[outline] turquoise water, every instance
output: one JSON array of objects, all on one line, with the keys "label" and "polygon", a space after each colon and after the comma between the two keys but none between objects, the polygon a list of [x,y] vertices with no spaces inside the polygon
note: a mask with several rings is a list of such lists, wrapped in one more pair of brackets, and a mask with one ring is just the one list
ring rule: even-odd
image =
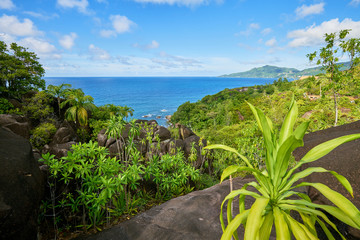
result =
[{"label": "turquoise water", "polygon": [[207,77],[47,77],[45,79],[47,84],[58,85],[65,83],[71,84],[73,88],[80,88],[88,95],[94,97],[94,103],[98,106],[108,104],[113,104],[122,106],[127,105],[135,110],[133,118],[142,119],[156,119],[159,124],[166,125],[166,121],[165,116],[173,114],[181,104],[187,101],[194,102],[200,100],[207,95],[211,95],[228,88],[228,89],[246,86],[262,85],[268,83],[272,83],[275,79],[243,78],[229,78]]}]

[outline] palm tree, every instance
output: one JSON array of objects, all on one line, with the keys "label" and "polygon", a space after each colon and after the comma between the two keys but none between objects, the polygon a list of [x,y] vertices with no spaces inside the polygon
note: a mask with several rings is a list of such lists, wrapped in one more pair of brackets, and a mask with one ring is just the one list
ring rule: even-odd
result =
[{"label": "palm tree", "polygon": [[79,123],[80,126],[86,126],[88,122],[88,111],[93,109],[96,107],[93,103],[93,99],[90,95],[85,95],[83,91],[80,89],[73,89],[70,91],[68,91],[67,96],[67,100],[60,104],[63,108],[66,104],[70,104],[70,107],[66,110],[65,115],[65,119],[70,121],[74,121],[75,123]]},{"label": "palm tree", "polygon": [[46,92],[52,96],[56,98],[57,98],[58,104],[59,116],[60,118],[60,108],[61,110],[60,103],[60,99],[65,97],[67,93],[71,87],[71,84],[62,84],[58,86],[50,85],[48,86]]}]

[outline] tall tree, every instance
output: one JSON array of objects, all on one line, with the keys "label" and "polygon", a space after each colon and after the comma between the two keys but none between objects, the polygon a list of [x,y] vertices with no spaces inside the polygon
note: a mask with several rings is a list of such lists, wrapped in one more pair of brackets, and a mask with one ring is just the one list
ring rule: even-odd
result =
[{"label": "tall tree", "polygon": [[4,41],[0,41],[0,95],[7,96],[20,97],[24,94],[30,90],[45,89],[45,82],[42,78],[44,75],[45,71],[41,64],[38,62],[38,58],[35,53],[29,51],[25,48],[14,43],[11,44],[9,50]]},{"label": "tall tree", "polygon": [[61,98],[64,98],[69,90],[70,87],[71,89],[71,84],[62,84],[58,86],[50,85],[48,86],[46,92],[52,96],[56,98],[57,98],[58,106],[59,116],[60,118],[61,113],[60,108],[61,110],[60,102],[61,104]]},{"label": "tall tree", "polygon": [[85,95],[83,91],[80,89],[72,89],[72,90],[68,92],[66,101],[60,104],[62,108],[68,104],[71,106],[66,110],[65,115],[65,119],[69,120],[70,121],[74,121],[77,125],[77,123],[81,126],[86,126],[88,123],[88,111],[93,109],[96,107],[93,103],[93,99],[90,95]]},{"label": "tall tree", "polygon": [[340,70],[341,64],[337,64],[339,60],[339,48],[337,47],[345,38],[349,32],[349,30],[342,30],[338,33],[334,32],[336,33],[325,34],[325,40],[326,46],[320,49],[318,54],[316,50],[314,53],[307,54],[308,60],[312,61],[317,58],[317,65],[322,65],[322,69],[329,75],[329,79],[330,83],[328,87],[332,89],[334,101],[335,115],[335,120],[334,124],[336,127],[338,120],[338,113],[337,98],[339,89],[342,87],[341,83],[342,73]]},{"label": "tall tree", "polygon": [[360,39],[358,38],[352,38],[350,39],[341,41],[340,46],[344,52],[348,53],[349,58],[350,62],[350,69],[351,71],[354,67],[360,63]]}]

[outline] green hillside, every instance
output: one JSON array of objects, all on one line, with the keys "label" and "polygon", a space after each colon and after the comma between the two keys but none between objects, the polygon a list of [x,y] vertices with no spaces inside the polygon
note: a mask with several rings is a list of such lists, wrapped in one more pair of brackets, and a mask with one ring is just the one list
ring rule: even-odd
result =
[{"label": "green hillside", "polygon": [[[219,76],[222,77],[230,77],[253,78],[292,78],[297,79],[303,76],[317,75],[318,74],[323,73],[320,66],[318,67],[308,68],[303,70],[299,70],[294,68],[279,67],[275,66],[265,65],[266,66],[251,69],[251,70],[243,72],[233,73]],[[344,62],[346,63],[340,63],[338,64],[343,64],[343,66],[340,70],[345,70],[349,68],[349,62]]]}]

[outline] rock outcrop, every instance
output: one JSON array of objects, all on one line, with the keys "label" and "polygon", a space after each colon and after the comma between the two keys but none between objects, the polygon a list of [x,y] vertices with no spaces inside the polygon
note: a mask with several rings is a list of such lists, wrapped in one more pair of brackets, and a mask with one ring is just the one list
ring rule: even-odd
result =
[{"label": "rock outcrop", "polygon": [[28,119],[19,115],[11,114],[0,114],[0,127],[4,127],[8,129],[14,133],[23,137],[27,139],[29,139],[30,135],[30,127]]},{"label": "rock outcrop", "polygon": [[42,176],[37,163],[33,156],[32,149],[29,141],[3,128],[0,128],[0,205],[0,239],[37,239],[37,227],[38,213],[41,199],[43,195],[44,184]]},{"label": "rock outcrop", "polygon": [[[305,178],[304,181],[311,182],[319,182],[325,184],[332,189],[344,195],[360,210],[360,139],[346,143],[338,147],[328,154],[317,161],[302,166],[302,170],[308,167],[322,167],[328,170],[336,171],[338,173],[346,177],[351,184],[354,191],[354,199],[350,195],[334,176],[329,173],[314,173]],[[295,159],[298,161],[311,149],[315,146],[326,141],[342,136],[351,134],[360,133],[360,121],[358,121],[353,123],[327,129],[307,134],[304,138],[304,147],[299,148],[294,151]],[[308,189],[308,193],[313,202],[321,204],[331,204],[331,202],[315,189],[310,187]],[[356,231],[353,229],[349,228],[350,233],[360,239],[360,231]]]},{"label": "rock outcrop", "polygon": [[[229,192],[229,182],[225,181],[224,183],[216,185],[210,188],[201,191],[197,191],[171,200],[161,205],[155,207],[135,217],[112,228],[92,236],[79,238],[89,240],[101,240],[105,239],[120,240],[166,239],[179,240],[220,240],[222,231],[219,219],[221,203],[224,198]],[[253,180],[252,178],[242,179],[238,178],[233,181],[235,188],[240,188],[246,183]],[[246,208],[249,208],[254,200],[250,197],[246,199]],[[273,235],[270,239],[276,239]],[[240,240],[242,236],[240,233]]]}]

